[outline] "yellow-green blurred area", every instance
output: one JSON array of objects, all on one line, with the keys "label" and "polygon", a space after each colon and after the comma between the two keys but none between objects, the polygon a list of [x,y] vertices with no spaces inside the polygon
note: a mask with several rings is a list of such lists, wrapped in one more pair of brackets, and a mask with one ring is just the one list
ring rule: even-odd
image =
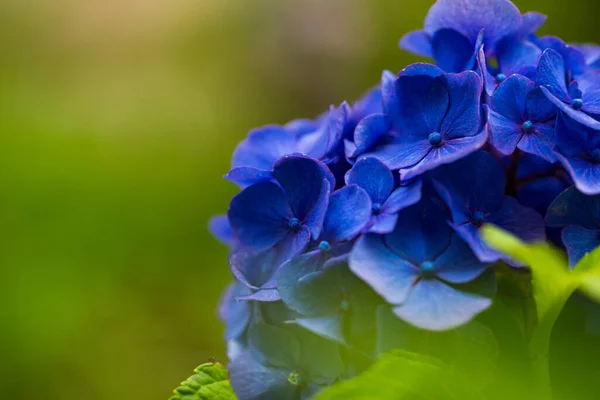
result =
[{"label": "yellow-green blurred area", "polygon": [[[329,104],[354,99],[378,81],[383,68],[397,71],[416,58],[396,48],[401,34],[420,27],[431,1],[413,0],[0,0],[0,222],[3,232],[0,248],[0,399],[88,400],[162,399],[199,364],[211,357],[226,359],[221,326],[214,312],[220,293],[229,280],[226,249],[211,238],[206,227],[210,215],[224,212],[236,188],[224,180],[234,146],[254,126],[320,114]],[[553,32],[570,41],[600,41],[597,28],[600,3],[589,0],[529,0],[516,3],[523,11],[535,9],[551,16],[542,32]]]}]

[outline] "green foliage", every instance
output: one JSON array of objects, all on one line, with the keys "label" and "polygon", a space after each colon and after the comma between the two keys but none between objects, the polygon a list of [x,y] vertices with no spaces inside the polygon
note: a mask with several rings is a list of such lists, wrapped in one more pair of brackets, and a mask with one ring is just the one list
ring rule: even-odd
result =
[{"label": "green foliage", "polygon": [[169,400],[235,400],[236,398],[232,390],[228,380],[228,373],[226,368],[221,364],[217,362],[209,362],[201,365],[194,370],[195,374],[190,377],[174,390],[174,394]]},{"label": "green foliage", "polygon": [[314,398],[318,400],[384,399],[406,400],[482,400],[486,398],[475,389],[468,378],[449,366],[434,358],[404,351],[396,350],[382,356],[369,370],[355,378],[333,386],[323,391]]}]

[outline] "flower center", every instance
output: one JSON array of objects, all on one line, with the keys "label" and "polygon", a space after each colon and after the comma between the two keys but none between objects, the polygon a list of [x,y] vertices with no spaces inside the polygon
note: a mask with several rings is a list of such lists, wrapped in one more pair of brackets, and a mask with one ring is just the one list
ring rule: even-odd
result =
[{"label": "flower center", "polygon": [[506,80],[506,75],[502,73],[498,73],[500,74],[496,75],[496,78],[495,78],[498,83],[501,83]]},{"label": "flower center", "polygon": [[583,104],[583,100],[580,98],[574,98],[571,103],[571,107],[576,110],[578,110],[582,108]]},{"label": "flower center", "polygon": [[293,217],[289,219],[289,226],[291,230],[296,231],[300,228],[300,221],[298,218],[294,217]]},{"label": "flower center", "polygon": [[423,262],[420,267],[421,271],[424,276],[431,276],[435,270],[435,266],[434,262],[430,261],[425,261],[427,262]]},{"label": "flower center", "polygon": [[293,385],[296,386],[300,383],[300,374],[295,372],[290,372],[290,374],[288,376],[288,382]]},{"label": "flower center", "polygon": [[381,214],[382,210],[382,205],[379,203],[374,203],[372,207],[372,210],[375,215],[377,215]]},{"label": "flower center", "polygon": [[522,128],[524,132],[529,133],[530,133],[533,131],[534,125],[529,119],[522,124]]},{"label": "flower center", "polygon": [[484,223],[485,217],[484,213],[480,211],[477,211],[472,214],[472,220],[475,225],[480,225]]},{"label": "flower center", "polygon": [[327,241],[321,241],[319,244],[319,250],[323,253],[329,252],[331,248],[331,246],[329,242]]},{"label": "flower center", "polygon": [[437,147],[441,145],[443,140],[442,136],[441,134],[437,132],[434,132],[430,134],[428,138],[429,142],[432,146]]}]

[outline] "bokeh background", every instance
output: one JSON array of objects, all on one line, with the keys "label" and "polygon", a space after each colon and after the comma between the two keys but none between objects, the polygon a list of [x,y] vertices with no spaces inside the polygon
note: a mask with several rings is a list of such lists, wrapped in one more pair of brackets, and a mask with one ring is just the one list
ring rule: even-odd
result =
[{"label": "bokeh background", "polygon": [[[205,228],[210,215],[224,212],[236,187],[220,178],[227,172],[233,147],[254,126],[320,114],[330,104],[355,99],[378,81],[383,68],[397,71],[416,58],[397,49],[397,40],[406,32],[420,27],[431,0],[0,0],[0,340],[0,399],[88,400],[167,399],[175,385],[210,357],[226,359],[221,325],[215,314],[216,303],[229,278],[225,248],[212,239]],[[517,0],[522,11],[539,10],[551,17],[541,32],[558,34],[568,41],[598,41],[599,2],[592,0]]]}]

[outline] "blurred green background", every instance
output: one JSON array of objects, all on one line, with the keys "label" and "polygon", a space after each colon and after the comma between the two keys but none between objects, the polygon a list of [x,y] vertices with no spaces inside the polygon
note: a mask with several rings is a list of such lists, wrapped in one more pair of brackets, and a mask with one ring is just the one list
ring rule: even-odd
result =
[{"label": "blurred green background", "polygon": [[[174,386],[210,357],[226,359],[221,326],[214,312],[219,296],[229,279],[225,248],[209,236],[206,227],[209,216],[224,212],[236,187],[220,178],[227,171],[232,150],[251,127],[320,114],[330,104],[355,99],[378,80],[383,68],[397,71],[416,58],[397,49],[397,42],[404,32],[419,28],[432,1],[400,0],[0,0],[0,224],[3,232],[0,249],[0,399],[90,400],[137,399],[166,399]],[[600,41],[597,28],[600,3],[590,0],[518,0],[521,11],[538,10],[551,17],[543,29],[573,41]]]}]

